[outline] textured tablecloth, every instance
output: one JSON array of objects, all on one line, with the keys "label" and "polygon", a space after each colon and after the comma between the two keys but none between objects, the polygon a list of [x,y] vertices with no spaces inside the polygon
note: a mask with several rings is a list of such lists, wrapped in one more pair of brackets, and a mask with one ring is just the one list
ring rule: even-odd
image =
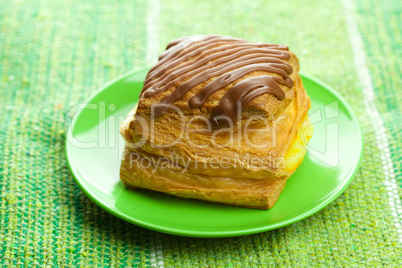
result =
[{"label": "textured tablecloth", "polygon": [[[401,156],[402,152],[401,13],[401,1],[295,1],[184,1],[100,1],[96,0],[36,1],[12,1],[0,0],[0,263],[5,267],[19,267],[41,265],[54,267],[77,266],[198,266],[202,267],[327,266],[396,266],[402,262]],[[299,56],[302,71],[321,79],[341,93],[358,115],[365,136],[365,148],[360,168],[353,182],[338,199],[320,212],[304,220],[281,229],[243,237],[216,239],[196,239],[163,234],[132,225],[109,214],[93,203],[79,188],[68,169],[64,151],[65,129],[64,117],[70,107],[81,102],[108,81],[132,69],[140,69],[155,62],[157,56],[171,39],[188,35],[210,33],[229,35],[255,41],[287,44]]]}]

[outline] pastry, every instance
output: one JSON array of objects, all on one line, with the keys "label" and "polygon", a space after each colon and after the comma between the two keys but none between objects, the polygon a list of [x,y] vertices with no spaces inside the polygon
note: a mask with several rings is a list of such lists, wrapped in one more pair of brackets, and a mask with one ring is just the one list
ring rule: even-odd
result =
[{"label": "pastry", "polygon": [[274,44],[254,43],[231,37],[215,35],[198,35],[178,39],[171,42],[160,56],[159,61],[148,73],[137,105],[122,124],[120,131],[126,143],[120,170],[120,179],[131,189],[148,189],[186,198],[191,198],[251,208],[268,209],[274,205],[289,178],[301,163],[306,152],[306,146],[312,134],[312,128],[308,118],[307,112],[310,107],[310,100],[306,93],[299,75],[299,61],[293,52],[289,51],[287,46]]}]

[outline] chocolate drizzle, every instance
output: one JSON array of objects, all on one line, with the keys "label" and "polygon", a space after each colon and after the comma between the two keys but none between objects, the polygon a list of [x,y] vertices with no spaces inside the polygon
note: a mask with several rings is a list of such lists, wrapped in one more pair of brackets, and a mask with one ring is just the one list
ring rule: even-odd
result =
[{"label": "chocolate drizzle", "polygon": [[158,63],[149,71],[141,94],[141,98],[147,98],[176,87],[171,93],[166,95],[153,108],[157,117],[163,115],[170,105],[184,97],[192,88],[215,77],[196,94],[189,100],[189,106],[194,109],[201,108],[212,94],[226,87],[240,78],[255,71],[263,71],[276,74],[278,76],[263,75],[242,80],[229,89],[222,98],[217,106],[213,107],[210,119],[212,126],[217,127],[224,124],[218,119],[225,117],[237,122],[240,117],[241,107],[245,107],[254,99],[264,94],[271,94],[279,100],[285,99],[285,93],[279,85],[283,85],[289,88],[293,87],[293,82],[289,76],[293,71],[291,66],[284,61],[290,58],[287,46],[272,44],[251,43],[244,40],[215,35],[202,36],[198,35],[174,40],[167,46],[167,50],[160,55]]}]

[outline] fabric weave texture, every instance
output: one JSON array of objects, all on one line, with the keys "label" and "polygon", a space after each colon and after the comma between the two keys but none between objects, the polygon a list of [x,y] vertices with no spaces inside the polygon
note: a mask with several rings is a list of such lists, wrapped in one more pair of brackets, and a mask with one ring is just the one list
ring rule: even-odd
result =
[{"label": "fabric weave texture", "polygon": [[[402,187],[402,67],[401,2],[396,0],[310,1],[201,1],[191,0],[160,1],[156,0],[118,1],[95,0],[37,1],[4,1],[0,2],[0,188],[0,267],[7,267],[191,267],[306,267],[311,266],[352,267],[371,266],[398,267],[402,262],[402,212],[401,207]],[[141,69],[154,63],[169,41],[182,36],[211,33],[233,36],[257,42],[286,44],[299,56],[302,72],[316,77],[335,88],[350,104],[358,116],[364,133],[365,148],[360,168],[354,180],[342,195],[320,212],[302,221],[277,230],[241,237],[217,239],[186,238],[154,232],[125,222],[102,210],[81,191],[69,171],[64,150],[66,127],[64,119],[67,111],[113,78],[134,69]],[[365,87],[368,78],[372,83],[374,97],[371,101]],[[367,106],[378,110],[378,119]],[[365,65],[369,72],[360,72]],[[378,125],[384,126],[384,131],[378,130]]]}]

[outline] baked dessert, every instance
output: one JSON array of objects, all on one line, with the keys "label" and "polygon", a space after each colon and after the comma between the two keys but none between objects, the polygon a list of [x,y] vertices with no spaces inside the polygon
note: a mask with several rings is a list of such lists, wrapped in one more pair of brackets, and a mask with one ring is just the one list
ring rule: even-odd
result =
[{"label": "baked dessert", "polygon": [[312,128],[308,118],[307,112],[310,107],[310,100],[306,93],[299,75],[299,61],[293,52],[289,51],[287,46],[274,44],[254,43],[231,37],[215,35],[198,35],[178,39],[171,42],[160,56],[159,61],[148,73],[137,105],[122,124],[120,131],[126,143],[120,173],[121,180],[129,187],[135,189],[144,188],[186,198],[191,198],[252,208],[267,209],[274,205],[289,178],[301,163],[306,152],[306,146],[312,134]]}]

